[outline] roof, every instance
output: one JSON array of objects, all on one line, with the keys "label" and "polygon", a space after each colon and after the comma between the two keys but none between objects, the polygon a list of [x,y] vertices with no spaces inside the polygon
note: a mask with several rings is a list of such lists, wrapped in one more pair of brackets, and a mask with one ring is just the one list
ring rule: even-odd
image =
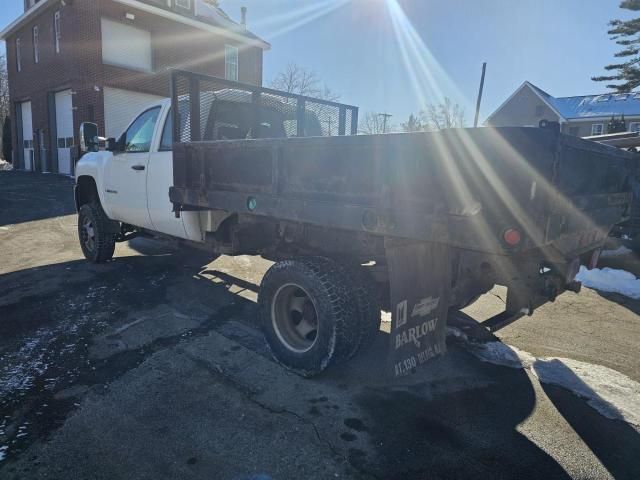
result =
[{"label": "roof", "polygon": [[525,81],[504,103],[489,116],[487,121],[499,111],[523,88],[529,88],[544,102],[564,121],[572,121],[584,119],[601,118],[623,115],[629,117],[640,116],[640,92],[618,93],[606,93],[590,95],[565,97],[555,97],[530,82]]},{"label": "roof", "polygon": [[593,95],[555,98],[550,96],[549,100],[561,114],[565,118],[569,120],[595,118],[593,117],[630,116],[640,116],[640,93],[630,92],[632,93],[609,93]]},{"label": "roof", "polygon": [[[266,50],[270,49],[270,44],[257,36],[238,23],[231,20],[225,12],[219,8],[208,5],[201,1],[197,1],[199,9],[202,14],[192,17],[179,14],[173,11],[136,0],[112,0],[118,3],[171,20],[232,39],[243,43],[259,47]],[[4,40],[24,24],[36,16],[48,6],[52,5],[58,0],[41,0],[6,27],[0,33],[0,40]]]}]

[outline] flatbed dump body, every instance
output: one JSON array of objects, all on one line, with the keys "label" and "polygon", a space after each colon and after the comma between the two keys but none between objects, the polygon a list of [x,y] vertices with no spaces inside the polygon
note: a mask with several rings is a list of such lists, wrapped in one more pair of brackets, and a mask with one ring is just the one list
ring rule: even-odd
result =
[{"label": "flatbed dump body", "polygon": [[[446,243],[459,248],[507,254],[551,244],[565,254],[586,252],[606,237],[611,228],[623,218],[630,199],[629,176],[633,168],[634,154],[558,133],[552,129],[522,128],[481,128],[418,133],[357,136],[188,142],[177,144],[174,149],[174,186],[171,190],[171,199],[176,205],[232,211],[386,236]],[[501,235],[508,228],[519,228],[525,235],[517,247],[505,246]]]},{"label": "flatbed dump body", "polygon": [[[332,285],[339,285],[358,306],[357,310],[370,311],[372,302],[392,311],[391,362],[395,375],[403,375],[445,350],[447,310],[464,306],[497,284],[509,287],[505,311],[483,323],[494,331],[568,290],[580,291],[575,276],[581,264],[595,265],[600,249],[613,227],[628,217],[636,168],[636,154],[559,133],[558,124],[546,123],[539,128],[480,128],[379,135],[356,135],[357,111],[355,107],[301,97],[245,85],[230,86],[217,79],[175,72],[172,99],[174,130],[173,163],[174,182],[169,194],[175,213],[199,211],[207,231],[206,240],[217,253],[256,254],[277,261],[274,275],[266,275],[261,291],[267,291],[262,307],[266,336],[278,360],[293,368],[309,359],[292,347],[284,347],[286,334],[277,329],[279,314],[280,291],[288,292],[287,277],[280,278],[279,268],[292,270],[294,278],[307,265],[318,274],[326,270]],[[251,114],[234,120],[224,113],[231,94]],[[301,311],[291,315],[293,330],[297,329]],[[317,372],[325,367],[324,359],[308,370]],[[341,319],[335,317],[324,328],[334,329]],[[302,285],[293,297],[307,295]]]}]

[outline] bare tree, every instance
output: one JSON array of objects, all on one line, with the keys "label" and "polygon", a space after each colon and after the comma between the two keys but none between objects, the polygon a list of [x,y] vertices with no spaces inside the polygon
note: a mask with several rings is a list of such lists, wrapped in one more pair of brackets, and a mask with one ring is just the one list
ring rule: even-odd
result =
[{"label": "bare tree", "polygon": [[[9,92],[8,75],[6,62],[6,58],[3,54],[0,58],[0,128],[4,128],[6,116],[7,118],[10,113],[10,105]],[[9,151],[4,148],[2,140],[7,135],[2,135],[0,138],[0,152],[4,152]],[[7,158],[6,161],[11,161],[11,158]]]},{"label": "bare tree", "polygon": [[465,127],[465,110],[458,103],[454,103],[446,96],[443,102],[438,104],[428,104],[425,109],[420,111],[418,115],[410,114],[409,119],[405,122],[401,124],[401,129],[406,132],[427,131],[441,130],[442,129]]},{"label": "bare tree", "polygon": [[402,131],[407,132],[416,132],[426,130],[420,117],[413,114],[410,114],[409,118],[407,122],[401,123],[401,127]]},{"label": "bare tree", "polygon": [[391,132],[395,130],[394,126],[387,121],[385,113],[383,114],[372,112],[368,112],[359,120],[358,133],[363,134],[378,134]]},{"label": "bare tree", "polygon": [[289,63],[286,68],[273,79],[270,84],[271,88],[295,94],[313,97],[330,101],[336,101],[341,97],[331,90],[327,85],[323,83],[315,72],[305,68],[295,63]]},{"label": "bare tree", "polygon": [[9,105],[10,107],[9,96],[8,75],[7,70],[6,59],[3,54],[0,58],[0,121],[3,121],[5,117],[9,114]]},{"label": "bare tree", "polygon": [[465,126],[465,113],[463,108],[458,103],[454,104],[449,97],[445,97],[444,102],[435,105],[430,103],[420,114],[421,118],[426,130],[439,130],[449,128],[456,128]]}]

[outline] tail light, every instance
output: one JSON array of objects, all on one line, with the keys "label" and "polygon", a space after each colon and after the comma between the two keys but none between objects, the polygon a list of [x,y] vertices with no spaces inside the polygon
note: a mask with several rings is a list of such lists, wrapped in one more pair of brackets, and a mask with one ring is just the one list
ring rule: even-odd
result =
[{"label": "tail light", "polygon": [[516,229],[511,228],[504,231],[503,236],[504,241],[508,246],[513,247],[517,246],[521,242],[522,238],[520,231]]}]

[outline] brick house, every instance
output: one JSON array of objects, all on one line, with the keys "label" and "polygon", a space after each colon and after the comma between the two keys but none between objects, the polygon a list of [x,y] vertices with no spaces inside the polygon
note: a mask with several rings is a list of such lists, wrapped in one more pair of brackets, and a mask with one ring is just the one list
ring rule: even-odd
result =
[{"label": "brick house", "polygon": [[607,126],[613,115],[619,120],[624,116],[628,131],[640,131],[640,93],[629,93],[615,94],[609,93],[583,96],[561,97],[554,97],[538,87],[528,82],[524,82],[512,95],[487,118],[484,124],[494,126],[537,126],[540,120],[544,119],[559,122],[564,133],[582,137],[594,135],[605,134]]},{"label": "brick house", "polygon": [[73,174],[77,153],[79,123],[83,121],[95,121],[106,136],[117,137],[127,126],[128,121],[149,102],[169,96],[170,68],[179,68],[254,84],[261,85],[263,51],[269,49],[269,45],[246,29],[244,15],[241,23],[234,22],[220,9],[201,0],[25,0],[25,13],[0,32],[0,39],[6,40],[14,151],[14,166],[21,169]]}]

